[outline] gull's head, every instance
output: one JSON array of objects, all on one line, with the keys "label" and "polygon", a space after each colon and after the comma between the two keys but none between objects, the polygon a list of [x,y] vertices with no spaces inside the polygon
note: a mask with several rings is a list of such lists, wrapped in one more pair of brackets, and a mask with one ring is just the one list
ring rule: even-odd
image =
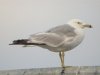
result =
[{"label": "gull's head", "polygon": [[68,24],[76,28],[83,29],[87,28],[91,28],[93,27],[89,24],[82,21],[78,19],[73,19],[69,21]]}]

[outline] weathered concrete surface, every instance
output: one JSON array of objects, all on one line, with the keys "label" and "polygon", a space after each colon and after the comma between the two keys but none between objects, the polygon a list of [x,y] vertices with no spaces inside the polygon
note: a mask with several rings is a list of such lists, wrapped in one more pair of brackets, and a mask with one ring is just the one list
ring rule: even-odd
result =
[{"label": "weathered concrete surface", "polygon": [[[62,68],[37,68],[35,69],[25,69],[11,70],[6,70],[0,71],[0,75],[61,75],[61,72]],[[68,66],[67,68],[66,66],[65,74],[63,75],[100,75],[100,66],[83,66],[79,67],[73,66]]]}]

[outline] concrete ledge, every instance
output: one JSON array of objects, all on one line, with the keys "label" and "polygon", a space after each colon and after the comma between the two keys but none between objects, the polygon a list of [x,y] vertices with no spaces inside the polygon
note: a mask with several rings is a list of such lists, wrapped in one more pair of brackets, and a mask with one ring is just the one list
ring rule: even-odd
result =
[{"label": "concrete ledge", "polygon": [[[61,75],[61,70],[63,69],[59,67],[57,68],[37,68],[29,69],[25,69],[11,70],[6,70],[0,71],[0,75]],[[79,67],[75,66],[68,66],[67,68],[66,66],[65,75],[100,75],[100,66],[83,66]]]}]

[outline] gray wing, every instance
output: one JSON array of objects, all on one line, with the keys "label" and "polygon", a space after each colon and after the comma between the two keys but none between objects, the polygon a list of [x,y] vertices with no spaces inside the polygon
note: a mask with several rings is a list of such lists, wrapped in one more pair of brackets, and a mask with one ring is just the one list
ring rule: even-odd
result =
[{"label": "gray wing", "polygon": [[[61,45],[65,40],[66,39],[67,44],[71,39],[72,41],[72,37],[73,39],[76,35],[75,31],[74,33],[75,29],[76,28],[74,28],[69,25],[65,24],[65,25],[58,26],[49,30],[48,31],[44,33],[40,33],[32,35],[30,38],[30,42],[35,43],[43,44],[41,43],[48,45],[48,46],[57,47]],[[69,39],[69,37],[70,37],[70,38]]]},{"label": "gray wing", "polygon": [[75,30],[76,29],[71,26],[67,24],[63,24],[65,25],[61,25],[53,28],[47,31],[47,32],[51,33],[55,33],[62,36],[65,35],[68,37],[75,36],[76,36],[76,33],[74,32]]},{"label": "gray wing", "polygon": [[35,43],[42,44],[43,43],[49,46],[56,47],[57,47],[62,44],[65,39],[63,39],[65,38],[58,35],[59,34],[51,33],[36,33],[38,34],[31,35],[31,37],[29,39],[31,43]]}]

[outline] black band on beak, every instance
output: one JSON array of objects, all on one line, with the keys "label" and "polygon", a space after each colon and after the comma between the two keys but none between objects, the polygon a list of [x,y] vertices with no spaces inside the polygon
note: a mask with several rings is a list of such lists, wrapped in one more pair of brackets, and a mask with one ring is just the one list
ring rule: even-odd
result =
[{"label": "black band on beak", "polygon": [[93,28],[91,25],[88,27]]}]

